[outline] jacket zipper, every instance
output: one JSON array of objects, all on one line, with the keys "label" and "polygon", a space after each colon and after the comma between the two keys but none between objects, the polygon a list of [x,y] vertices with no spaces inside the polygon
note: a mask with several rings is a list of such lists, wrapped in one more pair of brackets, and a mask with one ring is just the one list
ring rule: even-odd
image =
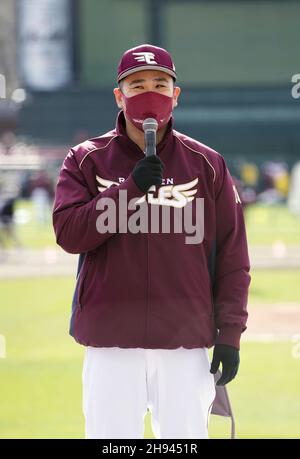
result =
[{"label": "jacket zipper", "polygon": [[149,240],[149,231],[147,234],[147,292],[146,311],[146,322],[145,341],[145,348],[147,348],[148,336],[148,320],[150,304],[150,262],[149,257],[150,259]]},{"label": "jacket zipper", "polygon": [[[150,234],[149,229],[148,227],[147,238],[147,290],[146,313],[146,317],[145,344],[145,348],[149,347],[148,346],[148,334],[149,320],[150,300]],[[148,201],[148,195],[147,193],[146,197],[148,209],[148,223],[150,220],[149,213],[151,213],[150,207],[151,205]]]}]

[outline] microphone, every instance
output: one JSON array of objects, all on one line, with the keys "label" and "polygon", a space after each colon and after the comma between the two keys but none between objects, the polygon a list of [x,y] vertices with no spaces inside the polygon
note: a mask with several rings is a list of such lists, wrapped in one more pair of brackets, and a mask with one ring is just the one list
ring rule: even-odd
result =
[{"label": "microphone", "polygon": [[158,126],[158,125],[157,121],[153,118],[148,118],[143,121],[143,127],[145,139],[145,156],[149,156],[157,154],[156,153],[156,134]]},{"label": "microphone", "polygon": [[[143,121],[143,126],[145,142],[145,155],[146,157],[154,155],[156,155],[156,134],[158,126],[158,125],[157,121],[153,118],[148,118]],[[155,185],[152,185],[149,189],[147,193],[147,202],[148,200],[148,194],[152,195],[152,198],[156,190],[156,189]]]}]

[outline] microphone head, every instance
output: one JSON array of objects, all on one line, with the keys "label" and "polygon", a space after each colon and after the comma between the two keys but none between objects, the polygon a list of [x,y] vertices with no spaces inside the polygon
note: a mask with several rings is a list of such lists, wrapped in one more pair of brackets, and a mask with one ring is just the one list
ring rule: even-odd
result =
[{"label": "microphone head", "polygon": [[148,118],[143,121],[143,129],[145,132],[150,130],[156,132],[158,127],[158,125],[157,121],[153,118]]}]

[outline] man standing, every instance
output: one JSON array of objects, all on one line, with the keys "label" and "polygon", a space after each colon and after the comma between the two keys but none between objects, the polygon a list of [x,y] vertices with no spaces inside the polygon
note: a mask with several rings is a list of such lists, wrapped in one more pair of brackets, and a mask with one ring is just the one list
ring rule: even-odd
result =
[{"label": "man standing", "polygon": [[[118,87],[113,90],[119,111],[115,129],[101,136],[85,141],[70,150],[63,164],[57,184],[53,213],[53,221],[57,243],[69,253],[80,254],[76,287],[73,300],[70,333],[78,343],[86,346],[83,373],[83,408],[86,424],[86,438],[143,438],[145,415],[148,407],[152,414],[152,426],[156,438],[208,438],[208,420],[215,394],[214,374],[222,362],[222,376],[217,384],[226,384],[234,378],[238,370],[241,333],[246,329],[248,288],[250,281],[247,243],[241,202],[223,157],[207,146],[174,130],[172,112],[178,101],[180,88],[175,85],[176,73],[170,54],[164,49],[150,45],[142,45],[124,52],[118,67]],[[156,155],[145,156],[143,121],[150,117],[157,120]],[[188,241],[185,209],[190,209],[195,231],[203,229],[201,237]],[[214,345],[213,361],[210,366],[208,349]],[[158,215],[167,220],[167,231],[157,219]],[[115,217],[112,225],[106,225],[112,219],[108,207]],[[178,224],[184,221],[184,228],[178,229]],[[124,208],[127,220],[124,225]],[[137,209],[144,210],[136,216]]]}]

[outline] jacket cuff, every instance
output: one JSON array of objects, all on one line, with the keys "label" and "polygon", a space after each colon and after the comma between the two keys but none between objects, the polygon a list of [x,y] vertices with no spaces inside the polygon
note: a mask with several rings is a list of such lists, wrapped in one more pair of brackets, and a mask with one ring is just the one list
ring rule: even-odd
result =
[{"label": "jacket cuff", "polygon": [[242,332],[241,329],[234,326],[228,326],[219,330],[219,333],[216,339],[215,344],[223,344],[232,346],[240,350],[240,340]]}]

